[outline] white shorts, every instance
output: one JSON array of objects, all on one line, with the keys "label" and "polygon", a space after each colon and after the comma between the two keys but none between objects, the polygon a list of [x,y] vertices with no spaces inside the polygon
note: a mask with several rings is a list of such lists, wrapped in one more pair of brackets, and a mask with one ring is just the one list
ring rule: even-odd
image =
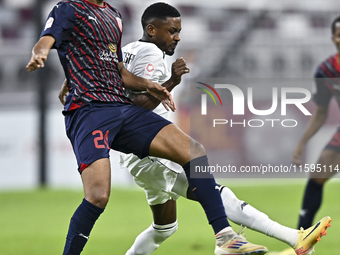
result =
[{"label": "white shorts", "polygon": [[[177,200],[180,195],[186,194],[188,187],[185,174],[182,167],[176,163],[165,159],[153,157],[146,157],[141,159],[132,154],[126,154],[120,153],[120,167],[128,170],[134,178],[136,184],[143,188],[145,191],[147,200],[150,205],[162,204],[171,199]],[[181,180],[176,189],[180,192],[174,193],[173,188],[177,179]]]}]

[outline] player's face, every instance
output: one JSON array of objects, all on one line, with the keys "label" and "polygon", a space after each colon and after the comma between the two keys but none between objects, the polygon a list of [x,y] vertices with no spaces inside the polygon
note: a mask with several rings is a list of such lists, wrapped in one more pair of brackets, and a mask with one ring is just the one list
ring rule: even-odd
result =
[{"label": "player's face", "polygon": [[337,48],[338,52],[340,52],[340,22],[339,22],[335,24],[335,32],[332,38],[332,39],[334,43]]},{"label": "player's face", "polygon": [[180,38],[179,34],[181,30],[181,18],[179,17],[170,17],[165,21],[160,21],[156,24],[153,37],[152,38],[152,42],[154,43],[163,51],[168,55],[173,55],[175,51],[175,49],[177,45],[180,40]]}]

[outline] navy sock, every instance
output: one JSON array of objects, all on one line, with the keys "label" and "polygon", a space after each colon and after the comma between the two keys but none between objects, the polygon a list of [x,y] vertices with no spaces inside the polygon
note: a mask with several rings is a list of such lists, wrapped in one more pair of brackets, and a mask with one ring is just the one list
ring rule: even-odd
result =
[{"label": "navy sock", "polygon": [[323,189],[323,184],[320,184],[310,179],[309,180],[305,190],[302,207],[299,218],[298,228],[302,227],[305,229],[309,228],[312,225],[315,215],[320,207],[321,206]]},{"label": "navy sock", "polygon": [[223,206],[222,201],[219,190],[215,188],[217,185],[214,178],[211,174],[207,174],[207,178],[190,178],[190,167],[195,168],[195,166],[209,166],[207,156],[203,156],[198,158],[197,158],[190,161],[183,166],[185,172],[188,180],[190,190],[191,190],[196,200],[200,203],[203,208],[205,212],[209,222],[212,226],[216,235],[220,230],[226,227],[230,226],[230,225],[226,217],[225,210]]},{"label": "navy sock", "polygon": [[84,198],[82,202],[75,212],[71,219],[67,236],[64,250],[63,255],[76,255],[80,254],[88,239],[91,231],[96,221],[100,215],[104,210],[94,205],[87,201]]}]

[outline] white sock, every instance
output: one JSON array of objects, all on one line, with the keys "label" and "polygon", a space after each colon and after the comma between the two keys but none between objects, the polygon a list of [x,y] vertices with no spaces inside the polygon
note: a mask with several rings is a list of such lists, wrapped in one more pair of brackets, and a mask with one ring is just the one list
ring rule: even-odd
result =
[{"label": "white sock", "polygon": [[283,226],[276,222],[271,220],[267,215],[259,211],[250,205],[243,201],[240,201],[230,189],[226,187],[221,188],[221,196],[226,213],[228,218],[232,221],[237,224],[242,225],[259,232],[275,238],[288,244],[292,247],[294,247],[298,238],[298,230],[290,228]]},{"label": "white sock", "polygon": [[158,248],[160,244],[174,233],[175,233],[178,227],[178,224],[176,220],[175,222],[170,224],[164,225],[158,225],[153,223],[153,224],[137,236],[134,243],[131,248],[127,251],[126,255],[148,255],[150,254]]}]

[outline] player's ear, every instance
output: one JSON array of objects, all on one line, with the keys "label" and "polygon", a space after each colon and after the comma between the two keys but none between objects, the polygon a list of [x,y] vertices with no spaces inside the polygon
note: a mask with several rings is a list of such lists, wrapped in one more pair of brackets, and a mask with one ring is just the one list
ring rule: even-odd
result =
[{"label": "player's ear", "polygon": [[155,26],[152,24],[148,24],[146,28],[147,33],[151,38],[155,36],[156,31],[155,30]]}]

